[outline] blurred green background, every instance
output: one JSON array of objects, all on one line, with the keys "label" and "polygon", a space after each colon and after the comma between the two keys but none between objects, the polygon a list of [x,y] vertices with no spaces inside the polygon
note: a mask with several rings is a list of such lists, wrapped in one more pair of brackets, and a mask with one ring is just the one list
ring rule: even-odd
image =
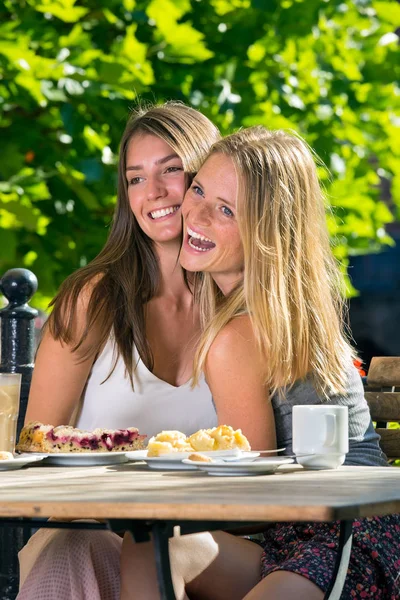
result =
[{"label": "blurred green background", "polygon": [[201,110],[226,133],[239,127],[259,123],[272,128],[293,128],[303,135],[328,167],[320,170],[332,207],[328,222],[336,255],[345,268],[350,254],[374,251],[392,242],[384,227],[400,213],[400,130],[399,49],[400,5],[394,1],[352,0],[87,0],[3,0],[0,10],[0,272],[19,265],[33,270],[39,279],[39,291],[31,303],[43,309],[65,276],[94,257],[105,241],[115,200],[117,146],[131,108],[140,100],[179,99]]}]

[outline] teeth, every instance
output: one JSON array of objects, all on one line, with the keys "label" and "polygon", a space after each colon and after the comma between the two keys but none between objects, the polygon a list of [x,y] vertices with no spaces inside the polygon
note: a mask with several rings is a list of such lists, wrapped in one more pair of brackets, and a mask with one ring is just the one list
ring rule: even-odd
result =
[{"label": "teeth", "polygon": [[201,240],[204,241],[213,243],[214,242],[210,239],[195,232],[189,228],[187,228],[187,231],[190,237],[196,238]]},{"label": "teeth", "polygon": [[155,210],[157,211],[150,212],[152,219],[157,219],[175,212],[181,207],[179,206],[173,206],[165,209]]},{"label": "teeth", "polygon": [[203,252],[207,252],[211,250],[213,248],[201,248],[196,246],[192,244],[191,240],[189,237],[188,242],[189,246],[196,250],[197,251]]}]

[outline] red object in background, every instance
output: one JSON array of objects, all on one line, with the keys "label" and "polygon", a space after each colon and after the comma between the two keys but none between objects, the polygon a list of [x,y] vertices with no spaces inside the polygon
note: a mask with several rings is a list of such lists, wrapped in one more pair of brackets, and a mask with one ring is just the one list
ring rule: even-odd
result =
[{"label": "red object in background", "polygon": [[27,163],[31,163],[33,161],[35,157],[35,153],[31,150],[25,154],[25,160]]},{"label": "red object in background", "polygon": [[362,361],[358,359],[355,359],[353,362],[358,371],[361,377],[362,376],[366,376],[366,372],[363,368],[362,370]]}]

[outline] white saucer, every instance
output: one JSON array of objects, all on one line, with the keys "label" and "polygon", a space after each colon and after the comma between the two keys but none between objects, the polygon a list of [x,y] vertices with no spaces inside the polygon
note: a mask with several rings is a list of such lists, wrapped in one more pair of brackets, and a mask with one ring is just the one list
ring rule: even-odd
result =
[{"label": "white saucer", "polygon": [[39,456],[36,454],[32,455],[28,454],[24,454],[18,455],[15,458],[6,460],[0,460],[0,470],[14,470],[19,469],[29,464],[41,461],[47,456],[46,454]]},{"label": "white saucer", "polygon": [[192,452],[186,452],[170,454],[157,457],[147,457],[147,450],[139,450],[135,451],[127,452],[127,460],[145,462],[149,468],[157,470],[180,470],[178,471],[197,470],[194,466],[183,464],[182,459],[188,457]]},{"label": "white saucer", "polygon": [[192,462],[187,460],[187,465],[183,463],[182,458],[177,458],[177,459],[169,457],[145,457],[143,460],[145,461],[149,468],[157,470],[166,470],[170,471],[171,470],[176,471],[189,470],[191,471],[196,470],[196,467],[190,464]]},{"label": "white saucer", "polygon": [[[196,464],[191,461],[184,461],[196,451],[186,452],[179,452],[167,454],[156,457],[147,457],[147,450],[130,451],[126,454],[128,459],[134,461],[144,461],[150,468],[158,470],[196,470]],[[234,450],[222,450],[220,451],[210,451],[198,452],[204,455],[217,458],[222,461],[225,457],[230,460],[234,458],[237,454]],[[256,452],[241,452],[234,464],[238,462],[254,460],[260,455]]]},{"label": "white saucer", "polygon": [[182,460],[183,464],[188,464],[193,465],[198,469],[206,472],[210,475],[219,476],[246,476],[270,474],[274,473],[279,466],[293,463],[294,459],[287,457],[268,457],[250,461],[243,461],[227,462],[220,460],[215,460],[211,463],[196,461]]}]

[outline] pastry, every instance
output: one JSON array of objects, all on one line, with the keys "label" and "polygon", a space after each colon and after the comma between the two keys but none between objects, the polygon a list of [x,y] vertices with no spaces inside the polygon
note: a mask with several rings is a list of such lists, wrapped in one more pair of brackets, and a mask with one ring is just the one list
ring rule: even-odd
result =
[{"label": "pastry", "polygon": [[185,434],[179,431],[163,431],[150,439],[147,448],[148,450],[147,457],[155,457],[166,454],[177,452],[192,452],[193,448],[189,443]]},{"label": "pastry", "polygon": [[204,462],[208,463],[213,462],[212,458],[209,457],[199,453],[194,453],[189,455],[188,460],[199,462]]},{"label": "pastry", "polygon": [[239,449],[245,451],[251,450],[250,444],[240,429],[235,430],[230,426],[223,425],[210,429],[200,430],[189,437],[188,440],[193,449],[197,451],[220,450]]},{"label": "pastry", "polygon": [[86,431],[68,426],[59,426],[45,425],[39,422],[31,422],[23,427],[16,448],[17,452],[36,452],[55,453],[78,452],[104,452],[129,451],[143,449],[146,435],[139,435],[138,429],[132,427],[125,429],[96,429],[92,431]]},{"label": "pastry", "polygon": [[155,457],[176,452],[195,452],[237,449],[247,451],[252,450],[247,439],[242,433],[240,429],[235,430],[230,426],[222,425],[211,429],[201,429],[188,437],[183,433],[179,431],[163,431],[149,440],[148,449],[148,457]]}]

